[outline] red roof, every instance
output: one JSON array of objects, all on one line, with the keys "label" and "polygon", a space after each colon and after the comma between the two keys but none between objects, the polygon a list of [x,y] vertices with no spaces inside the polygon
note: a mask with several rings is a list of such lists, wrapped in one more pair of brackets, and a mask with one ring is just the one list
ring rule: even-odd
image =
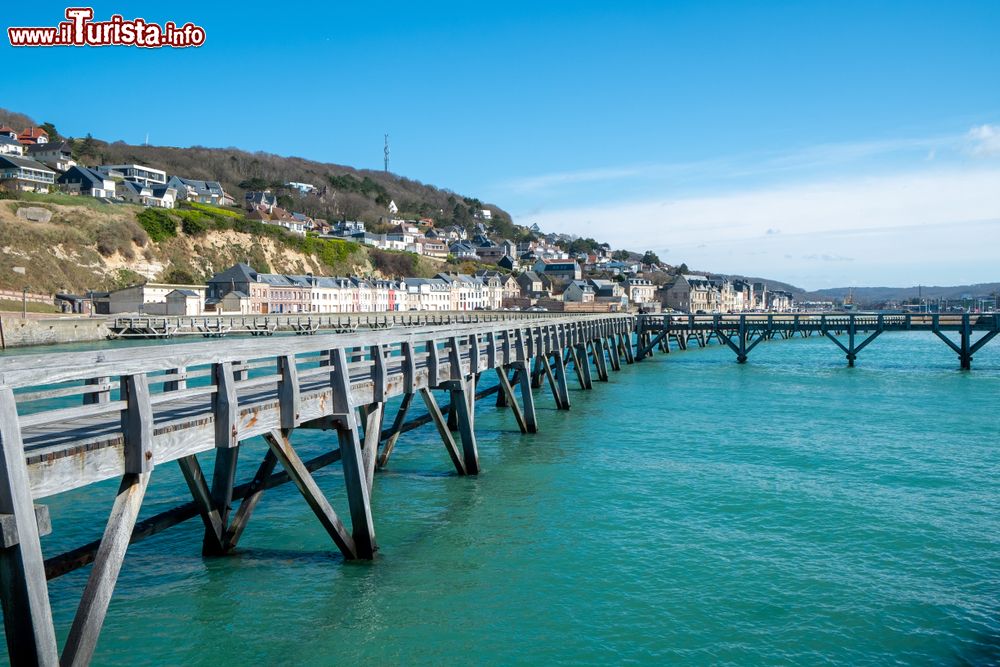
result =
[{"label": "red roof", "polygon": [[10,134],[12,133],[16,135],[17,134],[15,130],[14,129],[7,126],[0,126],[0,133],[5,134]]},{"label": "red roof", "polygon": [[48,137],[47,133],[44,129],[36,127],[29,127],[22,132],[17,139],[23,143],[32,144],[36,143],[37,139],[41,137]]}]

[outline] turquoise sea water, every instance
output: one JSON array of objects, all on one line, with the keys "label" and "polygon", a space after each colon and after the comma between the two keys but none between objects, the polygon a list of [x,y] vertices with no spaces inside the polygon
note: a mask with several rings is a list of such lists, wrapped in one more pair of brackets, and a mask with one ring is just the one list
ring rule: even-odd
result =
[{"label": "turquoise sea water", "polygon": [[[572,387],[570,412],[556,411],[547,389],[537,391],[540,433],[521,436],[511,415],[486,399],[476,408],[482,475],[457,478],[434,429],[428,426],[402,436],[387,470],[376,475],[372,502],[381,552],[373,563],[345,563],[291,484],[266,492],[234,556],[202,559],[200,521],[189,521],[130,549],[95,656],[95,664],[126,665],[506,663],[783,664],[997,664],[1000,658],[1000,343],[991,343],[976,355],[972,373],[959,372],[955,355],[929,334],[885,334],[864,351],[852,370],[831,342],[816,338],[762,343],[743,366],[722,346],[663,355],[629,367],[587,393]],[[44,540],[47,555],[99,537],[116,485],[109,483],[50,499],[55,532]],[[143,517],[188,499],[175,466],[159,466],[154,473]],[[54,580],[50,588],[60,637],[65,637],[89,569]],[[348,520],[339,465],[315,474],[344,520]],[[305,457],[333,445],[331,435],[311,432],[292,436]],[[241,454],[242,478],[250,477],[266,447],[254,441]]]}]

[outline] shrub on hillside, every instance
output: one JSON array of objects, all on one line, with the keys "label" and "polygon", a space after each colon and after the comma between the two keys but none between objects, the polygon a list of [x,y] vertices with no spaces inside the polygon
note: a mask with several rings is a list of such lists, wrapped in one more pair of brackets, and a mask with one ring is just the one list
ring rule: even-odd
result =
[{"label": "shrub on hillside", "polygon": [[148,208],[137,214],[137,220],[153,242],[160,242],[175,237],[177,233],[175,220],[165,211],[158,209]]},{"label": "shrub on hillside", "polygon": [[203,234],[211,228],[216,226],[212,217],[196,210],[181,210],[174,213],[181,218],[181,228],[185,235],[192,236],[198,236]]},{"label": "shrub on hillside", "polygon": [[145,245],[148,240],[146,232],[133,222],[111,222],[98,229],[95,238],[98,252],[105,257],[110,257],[117,253],[121,254],[124,258],[131,261],[136,257],[133,242],[141,246]]}]

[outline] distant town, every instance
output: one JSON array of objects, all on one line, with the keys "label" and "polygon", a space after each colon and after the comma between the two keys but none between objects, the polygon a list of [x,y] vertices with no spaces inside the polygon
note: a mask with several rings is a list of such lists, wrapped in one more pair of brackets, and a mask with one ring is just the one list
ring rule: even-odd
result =
[{"label": "distant town", "polygon": [[[90,168],[74,161],[71,143],[53,139],[43,127],[28,127],[20,130],[0,126],[0,187],[6,191],[67,194],[169,210],[185,203],[232,209],[239,206],[247,219],[278,227],[293,235],[343,240],[383,250],[408,252],[442,262],[466,260],[487,267],[468,273],[445,270],[430,278],[400,276],[384,277],[294,275],[261,272],[243,262],[213,275],[206,284],[142,283],[111,291],[91,291],[85,294],[30,294],[31,301],[55,301],[64,311],[88,314],[144,313],[168,315],[302,313],[345,313],[398,311],[541,310],[566,312],[675,311],[698,313],[785,312],[796,308],[792,293],[759,282],[687,272],[686,267],[669,267],[651,252],[642,257],[602,244],[581,253],[567,250],[575,236],[542,232],[535,224],[528,239],[501,238],[489,230],[493,211],[486,207],[476,211],[474,230],[457,225],[438,226],[431,218],[403,219],[394,200],[384,208],[388,231],[373,233],[360,219],[331,222],[281,207],[278,196],[268,189],[247,191],[241,203],[228,194],[219,181],[191,179],[144,164],[102,164]],[[284,186],[306,195],[319,189],[317,185],[290,181]],[[815,309],[832,308],[832,302],[810,304]],[[29,299],[28,291],[6,297]]]}]

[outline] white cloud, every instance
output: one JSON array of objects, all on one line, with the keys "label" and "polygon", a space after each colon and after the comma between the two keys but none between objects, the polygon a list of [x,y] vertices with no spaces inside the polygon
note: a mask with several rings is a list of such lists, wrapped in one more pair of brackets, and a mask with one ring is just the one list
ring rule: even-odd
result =
[{"label": "white cloud", "polygon": [[643,173],[644,169],[640,167],[622,167],[614,168],[560,172],[535,176],[517,180],[507,184],[510,189],[521,192],[528,192],[541,191],[558,186],[598,182],[615,181],[633,177]]},{"label": "white cloud", "polygon": [[981,280],[998,279],[992,250],[1000,243],[1000,167],[961,167],[931,169],[929,165],[922,171],[871,177],[819,180],[803,184],[781,185],[702,196],[664,198],[572,208],[540,214],[536,218],[542,228],[608,240],[614,246],[638,250],[672,248],[665,260],[714,271],[763,274],[778,279],[789,279],[808,264],[809,272],[800,273],[807,287],[836,283],[845,284],[918,281],[947,265],[956,272],[951,281],[943,272],[938,280],[955,283],[963,275],[975,275]]},{"label": "white cloud", "polygon": [[973,155],[982,156],[987,156],[1000,155],[1000,126],[985,124],[980,126],[974,127],[970,130],[967,137],[970,143],[970,151]]},{"label": "white cloud", "polygon": [[810,170],[819,170],[894,155],[911,154],[924,160],[934,160],[938,150],[959,151],[968,138],[953,135],[918,138],[904,138],[884,140],[821,144],[778,151],[770,151],[733,155],[694,161],[628,165],[541,174],[518,179],[502,184],[500,189],[520,193],[548,193],[583,184],[612,184],[625,180],[636,180],[646,182],[667,182],[705,180],[716,182],[723,180]]}]

